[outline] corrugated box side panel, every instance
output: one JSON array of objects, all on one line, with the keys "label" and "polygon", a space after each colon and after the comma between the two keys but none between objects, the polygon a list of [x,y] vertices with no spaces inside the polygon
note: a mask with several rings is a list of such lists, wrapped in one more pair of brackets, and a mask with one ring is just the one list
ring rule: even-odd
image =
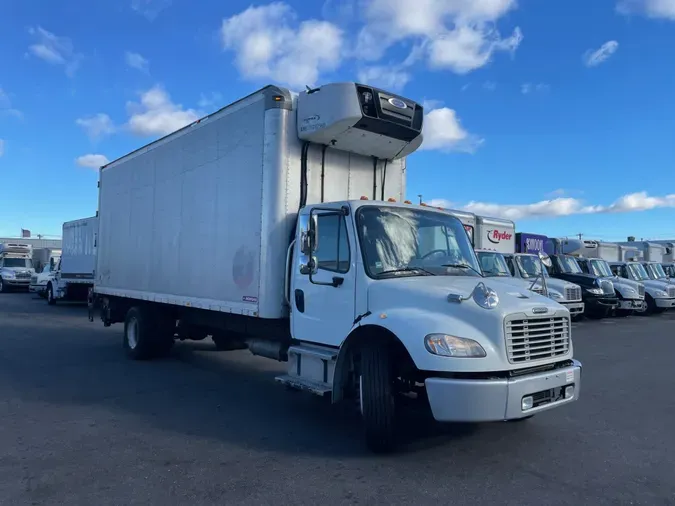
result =
[{"label": "corrugated box side panel", "polygon": [[260,245],[264,101],[262,95],[245,104],[219,112],[170,140],[153,145],[101,171],[100,202],[99,262],[97,276],[97,291],[107,293],[243,314],[257,314]]},{"label": "corrugated box side panel", "polygon": [[63,223],[63,247],[61,269],[63,278],[74,277],[92,277],[94,273],[96,258],[96,249],[95,247],[98,219],[94,217]]}]

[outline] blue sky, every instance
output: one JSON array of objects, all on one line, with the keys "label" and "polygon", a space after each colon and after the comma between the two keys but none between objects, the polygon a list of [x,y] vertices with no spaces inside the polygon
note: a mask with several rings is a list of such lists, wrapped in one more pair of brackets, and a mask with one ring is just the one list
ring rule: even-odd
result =
[{"label": "blue sky", "polygon": [[628,236],[668,238],[675,237],[675,0],[375,0],[256,2],[247,1],[129,0],[75,1],[28,0],[4,6],[0,21],[0,175],[4,192],[0,198],[0,235],[17,235],[21,228],[48,235],[59,235],[62,222],[95,214],[97,203],[97,162],[114,159],[272,81],[295,89],[337,80],[364,80],[425,103],[427,112],[424,148],[408,159],[408,196],[481,213],[514,218],[519,230],[556,236],[583,233],[592,238],[615,240]]}]

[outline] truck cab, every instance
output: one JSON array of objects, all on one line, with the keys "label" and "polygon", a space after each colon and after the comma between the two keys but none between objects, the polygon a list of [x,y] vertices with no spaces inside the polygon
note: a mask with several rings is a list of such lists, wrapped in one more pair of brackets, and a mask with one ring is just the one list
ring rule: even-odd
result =
[{"label": "truck cab", "polygon": [[608,262],[620,260],[622,253],[621,245],[614,243],[592,240],[570,239],[561,239],[561,246],[564,253],[573,255],[577,258],[577,262],[584,272],[612,282],[618,299],[618,306],[614,311],[615,316],[624,317],[635,313],[642,313],[646,310],[645,297],[645,288],[643,284],[635,281],[615,276],[612,271]]},{"label": "truck cab", "polygon": [[638,261],[631,261],[625,262],[609,262],[613,273],[619,277],[642,283],[645,287],[645,302],[647,307],[643,314],[648,314],[661,313],[668,309],[675,307],[675,284],[671,284],[666,280],[656,279],[652,279],[642,263]]},{"label": "truck cab", "polygon": [[46,295],[47,286],[50,281],[54,280],[58,264],[60,260],[60,255],[58,256],[50,256],[49,260],[44,264],[40,272],[34,273],[31,278],[29,290],[31,293],[35,293],[41,297],[45,297]]},{"label": "truck cab", "polygon": [[31,253],[32,249],[30,245],[16,242],[0,243],[0,293],[15,289],[28,290],[32,276],[34,272]]}]

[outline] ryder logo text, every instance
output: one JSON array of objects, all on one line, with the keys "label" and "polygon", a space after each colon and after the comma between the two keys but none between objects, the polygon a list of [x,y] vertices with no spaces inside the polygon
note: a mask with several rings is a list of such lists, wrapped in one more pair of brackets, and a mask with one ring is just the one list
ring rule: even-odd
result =
[{"label": "ryder logo text", "polygon": [[487,231],[487,239],[494,244],[498,244],[502,241],[506,241],[512,239],[512,234],[508,232],[503,232],[496,230],[491,230]]}]

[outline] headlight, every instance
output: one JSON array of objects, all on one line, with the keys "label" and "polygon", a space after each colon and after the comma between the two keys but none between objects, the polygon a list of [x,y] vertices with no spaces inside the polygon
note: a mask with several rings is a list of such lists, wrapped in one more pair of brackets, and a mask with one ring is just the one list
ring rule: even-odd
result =
[{"label": "headlight", "polygon": [[14,279],[15,277],[15,273],[11,271],[8,271],[4,273],[3,276],[4,277],[8,279]]},{"label": "headlight", "polygon": [[549,294],[550,298],[555,299],[561,299],[565,298],[561,294],[557,292],[553,292],[549,291]]},{"label": "headlight", "polygon": [[596,295],[601,295],[603,294],[603,290],[600,288],[588,288],[585,290],[590,293]]},{"label": "headlight", "polygon": [[486,353],[482,346],[474,340],[445,334],[430,334],[425,337],[425,348],[432,354],[446,357],[467,358],[481,358],[486,356]]},{"label": "headlight", "polygon": [[658,297],[667,297],[667,293],[663,291],[659,290],[656,290],[655,292],[655,296]]}]

